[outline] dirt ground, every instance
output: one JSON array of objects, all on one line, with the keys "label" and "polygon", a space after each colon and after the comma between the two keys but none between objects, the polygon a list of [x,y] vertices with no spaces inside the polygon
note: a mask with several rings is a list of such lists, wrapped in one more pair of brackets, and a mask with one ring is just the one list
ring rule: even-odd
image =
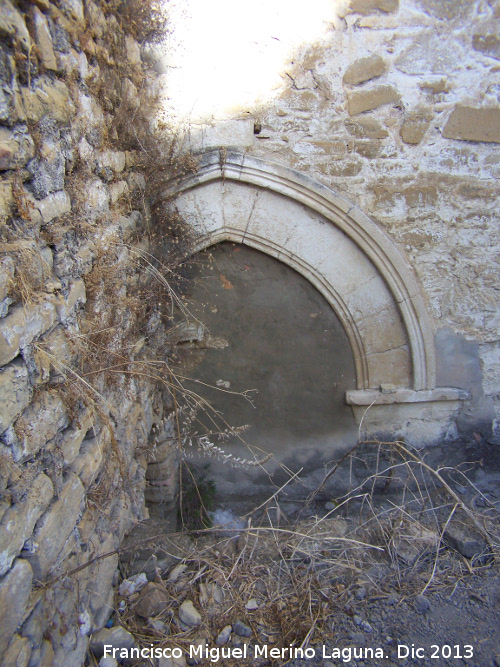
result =
[{"label": "dirt ground", "polygon": [[[289,502],[282,491],[235,524],[168,534],[168,522],[155,518],[143,523],[127,538],[121,558],[122,576],[129,581],[142,576],[142,585],[131,593],[119,588],[109,632],[119,626],[129,631],[138,645],[181,648],[185,654],[179,661],[131,662],[142,667],[183,667],[187,664],[310,667],[399,665],[500,667],[500,447],[476,440],[447,444],[438,449],[416,452],[402,443],[364,443],[334,472],[352,481],[352,488],[344,497],[332,498],[330,494],[312,493],[301,503]],[[98,657],[89,656],[88,665],[98,665]],[[192,655],[192,647],[201,647],[204,653]],[[238,657],[238,650],[246,650],[246,659]],[[308,651],[296,655],[290,649]]]}]

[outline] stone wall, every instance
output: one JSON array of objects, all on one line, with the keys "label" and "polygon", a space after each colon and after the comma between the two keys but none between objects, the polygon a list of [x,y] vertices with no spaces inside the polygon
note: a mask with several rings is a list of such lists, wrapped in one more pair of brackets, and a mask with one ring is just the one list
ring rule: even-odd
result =
[{"label": "stone wall", "polygon": [[111,614],[118,555],[93,561],[118,548],[126,532],[147,514],[144,502],[147,463],[173,460],[164,420],[172,402],[159,363],[151,372],[148,360],[166,360],[165,321],[153,280],[142,257],[149,249],[150,214],[145,199],[145,163],[138,144],[127,139],[126,126],[147,138],[150,128],[140,124],[140,107],[150,111],[149,80],[137,35],[127,35],[113,13],[106,14],[94,0],[38,0],[30,4],[2,0],[0,7],[0,453],[0,664],[7,667],[76,666],[83,664],[90,634],[103,627]]},{"label": "stone wall", "polygon": [[[500,112],[498,79],[500,5],[493,0],[459,0],[452,2],[432,0],[355,0],[333,3],[331,14],[323,19],[330,26],[323,38],[298,47],[280,71],[281,81],[265,104],[237,103],[225,112],[199,118],[191,133],[194,146],[202,151],[224,146],[294,169],[333,189],[371,218],[392,240],[418,280],[434,326],[438,386],[453,387],[471,392],[472,400],[463,404],[458,423],[459,431],[481,430],[485,439],[498,441],[500,408],[500,325],[498,305],[498,223]],[[273,25],[273,39],[281,39],[280,26]]]}]

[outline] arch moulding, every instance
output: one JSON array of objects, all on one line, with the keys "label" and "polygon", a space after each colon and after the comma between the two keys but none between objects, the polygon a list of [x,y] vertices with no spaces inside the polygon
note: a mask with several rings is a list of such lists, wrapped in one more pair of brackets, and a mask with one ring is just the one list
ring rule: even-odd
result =
[{"label": "arch moulding", "polygon": [[279,259],[306,277],[324,296],[338,315],[349,338],[355,361],[357,390],[348,392],[347,403],[359,405],[457,400],[464,397],[456,389],[436,389],[436,366],[432,326],[416,281],[396,247],[381,229],[357,207],[325,186],[291,169],[237,152],[223,149],[202,154],[196,173],[171,184],[166,194],[175,195],[174,204],[197,231],[197,252],[222,241],[243,243]]}]

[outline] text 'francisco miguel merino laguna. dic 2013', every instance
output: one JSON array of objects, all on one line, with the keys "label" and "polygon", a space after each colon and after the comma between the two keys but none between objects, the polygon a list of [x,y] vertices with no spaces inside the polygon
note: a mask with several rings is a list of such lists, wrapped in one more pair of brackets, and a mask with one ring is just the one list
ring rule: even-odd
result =
[{"label": "text 'francisco miguel merino laguna. dic 2013'", "polygon": [[[299,658],[304,659],[312,659],[318,656],[327,659],[337,659],[347,663],[354,659],[382,659],[386,657],[382,648],[357,647],[331,648],[323,647],[316,649],[309,647],[304,649],[295,647],[283,648],[269,647],[265,645],[255,645],[251,647],[245,645],[240,648],[232,647],[209,647],[201,645],[191,645],[186,653],[191,659],[195,658],[209,661],[215,663],[222,659],[244,659],[248,657],[258,658],[285,659]],[[178,647],[148,647],[127,649],[123,648],[115,648],[110,645],[104,645],[104,656],[109,656],[119,659],[175,658],[180,659],[185,651]]]}]

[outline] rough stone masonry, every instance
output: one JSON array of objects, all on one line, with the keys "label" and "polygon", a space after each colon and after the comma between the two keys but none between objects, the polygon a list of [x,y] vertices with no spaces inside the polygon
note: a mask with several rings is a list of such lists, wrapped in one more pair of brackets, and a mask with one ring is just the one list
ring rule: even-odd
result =
[{"label": "rough stone masonry", "polygon": [[[112,611],[118,555],[102,559],[64,579],[57,577],[117,549],[129,528],[147,516],[144,497],[155,493],[159,467],[171,476],[176,464],[170,445],[171,428],[165,421],[171,398],[154,379],[132,372],[144,357],[146,347],[165,359],[165,324],[155,306],[141,310],[137,291],[144,280],[137,257],[149,248],[144,231],[150,216],[144,204],[145,181],[138,153],[124,144],[117,130],[119,114],[128,121],[140,105],[146,105],[147,69],[141,57],[141,46],[134,36],[123,31],[112,12],[105,14],[99,2],[70,0],[24,3],[2,0],[0,7],[0,595],[0,664],[10,667],[82,666],[91,634],[103,628]],[[115,364],[129,372],[105,378],[99,369]],[[162,502],[175,500],[175,486],[162,486]],[[154,464],[154,482],[145,481],[148,462]]]}]

